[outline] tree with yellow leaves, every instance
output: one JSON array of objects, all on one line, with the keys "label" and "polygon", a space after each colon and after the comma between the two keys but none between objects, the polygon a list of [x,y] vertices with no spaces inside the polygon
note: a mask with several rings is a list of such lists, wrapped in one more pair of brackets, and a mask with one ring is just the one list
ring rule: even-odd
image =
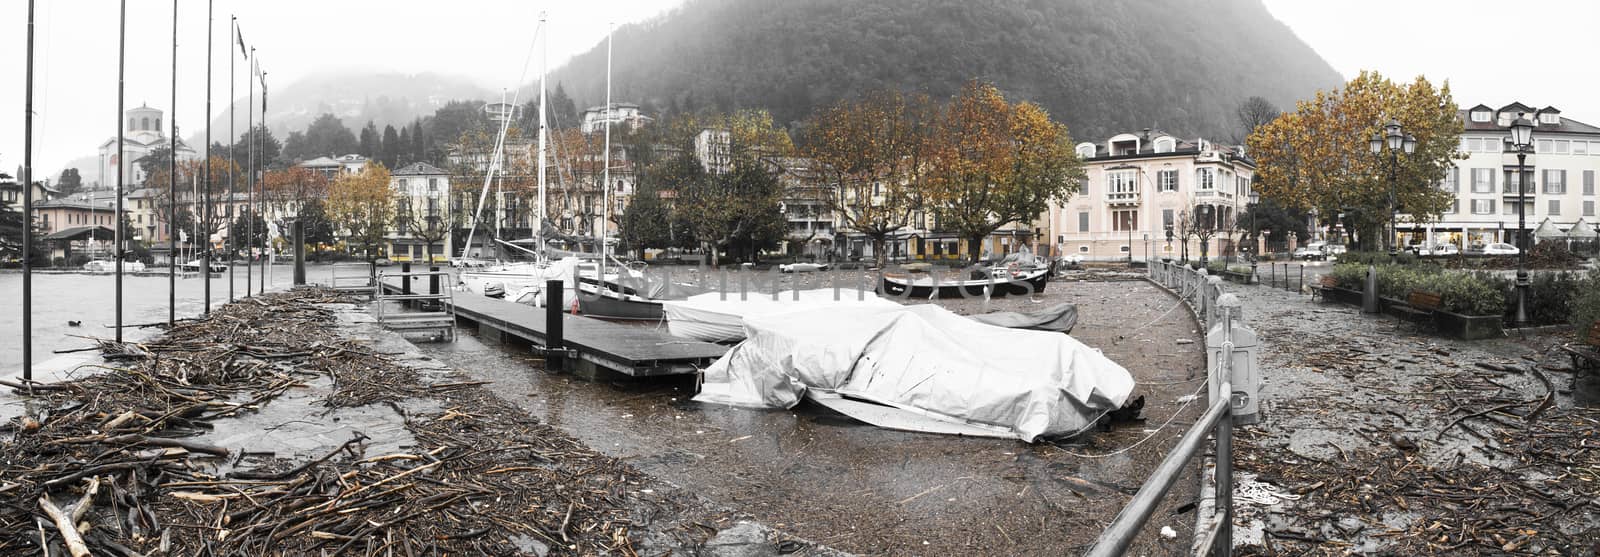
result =
[{"label": "tree with yellow leaves", "polygon": [[327,210],[330,219],[341,232],[347,243],[361,246],[368,261],[374,261],[378,255],[377,247],[381,245],[394,219],[395,195],[390,186],[390,171],[377,161],[369,161],[364,170],[360,173],[340,175],[329,187]]},{"label": "tree with yellow leaves", "polygon": [[942,228],[955,232],[968,241],[969,255],[974,263],[979,259],[983,239],[1003,225],[1018,222],[1032,222],[1050,201],[1063,201],[1076,192],[1084,174],[1065,125],[1051,120],[1046,110],[1030,102],[1008,103],[995,85],[972,80],[941,112],[931,148],[930,171],[924,193],[925,201]]},{"label": "tree with yellow leaves", "polygon": [[1397,84],[1375,72],[1363,72],[1338,90],[1322,92],[1253,132],[1247,140],[1248,152],[1257,164],[1254,186],[1261,195],[1287,207],[1316,210],[1327,219],[1342,215],[1344,227],[1354,233],[1362,249],[1377,249],[1380,228],[1388,221],[1391,199],[1390,154],[1372,155],[1367,141],[1393,118],[1418,141],[1414,153],[1396,157],[1393,203],[1417,223],[1436,219],[1452,203],[1454,195],[1437,187],[1460,154],[1456,152],[1463,127],[1447,83],[1437,88],[1421,75],[1409,84]]}]

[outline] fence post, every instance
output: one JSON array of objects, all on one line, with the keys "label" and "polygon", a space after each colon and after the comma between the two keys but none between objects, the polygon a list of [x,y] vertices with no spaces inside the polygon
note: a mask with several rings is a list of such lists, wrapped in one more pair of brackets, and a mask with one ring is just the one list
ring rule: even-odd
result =
[{"label": "fence post", "polygon": [[1304,292],[1304,264],[1300,264],[1299,271],[1299,284],[1297,292]]},{"label": "fence post", "polygon": [[408,261],[401,264],[401,273],[402,277],[401,286],[403,295],[409,295],[413,293],[412,290],[411,263]]}]

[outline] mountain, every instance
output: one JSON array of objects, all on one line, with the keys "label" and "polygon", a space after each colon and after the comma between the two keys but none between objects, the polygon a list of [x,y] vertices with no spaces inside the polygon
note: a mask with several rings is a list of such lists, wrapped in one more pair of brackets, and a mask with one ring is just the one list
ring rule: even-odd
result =
[{"label": "mountain", "polygon": [[[371,119],[381,131],[387,125],[401,126],[419,117],[430,115],[449,101],[462,99],[483,100],[499,94],[477,85],[469,78],[435,73],[406,74],[398,73],[375,73],[359,70],[320,73],[268,91],[267,121],[272,132],[281,142],[292,131],[304,131],[315,118],[325,113],[331,113],[340,118],[345,126],[357,132]],[[237,91],[235,135],[242,135],[247,128],[244,82],[241,78]],[[225,98],[219,103],[219,117],[212,122],[212,140],[226,143],[228,121]],[[201,145],[202,136],[196,134],[191,136],[194,145]],[[257,88],[255,102],[260,103],[260,92]]]},{"label": "mountain", "polygon": [[[1011,97],[1036,101],[1069,126],[1075,138],[1100,138],[1118,132],[1154,126],[1178,135],[1232,136],[1236,106],[1250,96],[1263,96],[1282,108],[1344,79],[1257,0],[1144,0],[1133,2],[1083,0],[689,0],[682,6],[650,21],[620,27],[614,33],[613,100],[637,102],[657,111],[766,107],[782,122],[800,121],[818,107],[877,88],[893,88],[947,98],[971,77],[992,81]],[[599,105],[604,99],[605,42],[551,73],[581,105]]]}]

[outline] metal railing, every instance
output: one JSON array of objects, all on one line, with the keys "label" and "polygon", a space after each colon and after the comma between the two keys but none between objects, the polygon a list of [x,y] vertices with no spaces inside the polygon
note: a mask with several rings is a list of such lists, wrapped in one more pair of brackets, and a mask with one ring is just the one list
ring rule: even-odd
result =
[{"label": "metal railing", "polygon": [[1193,551],[1197,555],[1231,555],[1233,504],[1232,433],[1235,402],[1233,380],[1235,347],[1234,332],[1240,309],[1237,298],[1222,292],[1219,279],[1181,265],[1157,261],[1150,264],[1149,279],[1177,294],[1209,331],[1218,323],[1222,332],[1220,345],[1207,348],[1207,366],[1213,394],[1205,413],[1183,436],[1127,504],[1102,533],[1086,555],[1097,557],[1119,556],[1124,554],[1169,492],[1189,462],[1202,452],[1208,434],[1212,434],[1215,456],[1214,491],[1210,492],[1212,515],[1199,518]]},{"label": "metal railing", "polygon": [[371,296],[375,293],[376,285],[376,267],[368,263],[338,263],[330,266],[330,278],[327,286],[336,290],[351,292],[364,292]]},{"label": "metal railing", "polygon": [[1305,264],[1270,262],[1268,266],[1268,275],[1264,283],[1271,287],[1298,292],[1303,291],[1305,282]]},{"label": "metal railing", "polygon": [[[452,289],[440,287],[442,280],[453,276],[450,271],[428,271],[414,272],[404,270],[398,273],[387,272],[379,273],[373,299],[377,320],[388,329],[399,331],[440,331],[440,337],[454,342],[456,320]],[[413,292],[411,286],[412,280],[419,277],[427,277],[429,284],[428,293]],[[419,311],[413,312],[394,312],[388,307],[390,303],[397,303],[402,307],[414,305]],[[388,293],[382,286],[390,279],[397,279],[401,289],[394,293]]]}]

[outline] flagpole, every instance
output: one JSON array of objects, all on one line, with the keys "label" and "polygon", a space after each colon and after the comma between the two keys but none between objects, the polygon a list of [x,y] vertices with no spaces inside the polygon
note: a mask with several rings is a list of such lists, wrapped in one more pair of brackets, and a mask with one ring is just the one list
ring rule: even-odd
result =
[{"label": "flagpole", "polygon": [[[236,103],[235,90],[235,58],[232,54],[233,48],[231,43],[239,41],[238,36],[237,16],[230,16],[231,28],[235,41],[231,41],[229,46],[230,56],[229,112],[230,116],[229,129],[230,144],[228,153],[230,162],[229,173],[230,197],[236,188],[237,160],[235,156],[234,146],[238,142],[234,127],[236,113],[235,108]],[[250,272],[251,267],[247,265],[245,297],[249,297],[251,289],[252,279]],[[234,270],[230,264],[230,280],[232,280]]]},{"label": "flagpole", "polygon": [[610,153],[610,137],[612,110],[611,89],[612,31],[608,30],[606,67],[607,73],[606,92],[604,145],[602,157],[603,169],[602,199],[603,205],[601,214],[600,243],[601,260],[599,265],[600,273],[600,280],[604,282],[604,276],[608,249],[606,238],[610,208],[610,198],[611,186],[609,178],[609,173],[611,164]]},{"label": "flagpole", "polygon": [[117,162],[118,160],[116,198],[113,219],[115,230],[114,236],[115,292],[115,341],[120,344],[123,340],[122,322],[123,306],[123,271],[124,257],[122,245],[124,232],[121,220],[125,157],[124,146],[124,128],[122,122],[124,114],[124,97],[126,34],[126,0],[120,0],[119,30],[118,111]]},{"label": "flagpole", "polygon": [[207,34],[206,79],[206,108],[205,153],[202,166],[205,185],[205,205],[202,210],[204,226],[203,232],[206,248],[202,253],[202,267],[201,271],[204,282],[203,294],[205,299],[204,304],[204,314],[209,315],[211,311],[211,286],[210,273],[212,260],[211,229],[214,223],[210,178],[211,116],[212,53],[213,1],[208,0],[207,20],[208,24]]},{"label": "flagpole", "polygon": [[176,150],[178,134],[176,123],[177,104],[176,100],[177,78],[176,72],[177,64],[178,0],[173,0],[173,36],[171,102],[172,112],[169,116],[169,124],[171,132],[169,151],[169,203],[167,219],[167,229],[169,237],[169,309],[168,322],[169,328],[175,324],[176,284],[176,233],[174,229],[176,198]]},{"label": "flagpole", "polygon": [[[260,77],[262,86],[261,125],[263,131],[262,146],[264,151],[265,135],[267,131],[267,125],[265,115],[267,104],[267,93],[266,78],[267,72],[260,70]],[[258,287],[258,293],[264,294],[265,288],[268,281],[268,265],[266,245],[263,241],[261,263],[262,269]],[[256,190],[252,192],[255,199],[264,198],[264,181],[258,181]],[[251,235],[254,239],[254,229],[256,218],[250,219]],[[266,234],[266,230],[262,230],[263,238]],[[264,218],[261,223],[265,226]],[[256,215],[259,217],[259,210]]]},{"label": "flagpole", "polygon": [[[253,110],[254,88],[254,49],[252,48],[247,56],[250,66],[247,70],[247,81],[249,85],[247,89],[247,124],[246,143],[247,155],[245,168],[247,183],[247,191],[254,191],[255,177],[252,170],[254,165],[255,153],[254,114]],[[253,263],[252,261],[246,269],[252,269],[246,272],[253,272]]]},{"label": "flagpole", "polygon": [[[29,0],[28,5],[26,79],[24,130],[24,163],[22,172],[24,205],[24,241],[21,249],[23,273],[22,284],[22,378],[26,381],[32,381],[32,343],[31,332],[32,286],[31,282],[33,231],[33,200],[31,156],[32,152],[34,42],[34,0]],[[121,121],[119,114],[119,130]]]}]

